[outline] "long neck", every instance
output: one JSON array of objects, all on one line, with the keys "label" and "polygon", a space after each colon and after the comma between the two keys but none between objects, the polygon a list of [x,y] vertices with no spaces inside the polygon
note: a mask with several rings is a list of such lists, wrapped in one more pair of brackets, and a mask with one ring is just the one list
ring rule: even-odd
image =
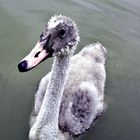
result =
[{"label": "long neck", "polygon": [[44,126],[42,125],[46,125],[48,124],[53,129],[58,129],[58,124],[59,112],[61,101],[63,94],[64,88],[67,78],[68,67],[70,58],[70,56],[65,56],[61,57],[56,57],[54,60],[54,61],[52,69],[51,77],[47,87],[46,93],[44,99],[39,113],[37,119],[38,127],[41,128]]}]

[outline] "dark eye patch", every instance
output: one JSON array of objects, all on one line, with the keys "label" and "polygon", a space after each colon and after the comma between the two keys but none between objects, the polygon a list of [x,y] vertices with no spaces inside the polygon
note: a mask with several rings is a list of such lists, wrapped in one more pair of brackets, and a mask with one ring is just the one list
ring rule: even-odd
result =
[{"label": "dark eye patch", "polygon": [[46,36],[45,38],[43,32],[40,36],[40,42],[42,42],[46,40]]},{"label": "dark eye patch", "polygon": [[40,38],[42,38],[43,37],[43,33],[41,33]]},{"label": "dark eye patch", "polygon": [[64,37],[66,33],[67,32],[63,29],[61,29],[58,34],[60,37]]}]

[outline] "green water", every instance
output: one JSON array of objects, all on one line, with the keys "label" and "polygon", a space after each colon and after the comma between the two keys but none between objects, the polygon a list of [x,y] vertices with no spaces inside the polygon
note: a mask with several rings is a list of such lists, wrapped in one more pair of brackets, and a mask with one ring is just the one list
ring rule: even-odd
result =
[{"label": "green water", "polygon": [[86,134],[78,138],[80,140],[136,140],[140,140],[140,93],[139,89],[140,85],[140,0],[134,0],[133,1],[127,0],[74,0],[51,0],[53,1],[45,0],[30,0],[26,1],[18,0],[0,0],[0,140],[28,140],[28,133],[29,129],[28,124],[30,113],[32,109],[34,94],[37,88],[37,83],[44,74],[50,70],[52,61],[51,59],[43,63],[28,73],[19,73],[17,69],[17,65],[20,60],[29,53],[35,44],[47,20],[55,14],[59,14],[61,13],[72,18],[79,25],[81,40],[77,52],[84,46],[93,42],[100,42],[108,49],[108,57],[106,66],[107,70],[106,95],[105,99],[108,105],[108,109],[103,118],[98,121],[96,125],[89,130]]}]

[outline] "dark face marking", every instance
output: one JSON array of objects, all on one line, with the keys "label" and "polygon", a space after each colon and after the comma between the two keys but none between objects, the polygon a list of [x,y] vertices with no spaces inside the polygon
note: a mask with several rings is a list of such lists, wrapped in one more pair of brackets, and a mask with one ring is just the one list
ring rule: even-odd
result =
[{"label": "dark face marking", "polygon": [[67,25],[63,23],[58,24],[55,28],[51,29],[50,28],[49,34],[50,35],[46,36],[48,34],[48,30],[46,30],[40,35],[40,39],[39,41],[43,44],[43,48],[47,50],[45,51],[48,51],[53,50],[54,52],[55,53],[56,53],[61,50],[61,49],[66,47],[69,42],[73,42],[75,43],[76,41],[75,36],[76,38],[74,27],[72,26]]},{"label": "dark face marking", "polygon": [[58,34],[60,38],[64,38],[66,34],[66,33],[65,29],[61,29],[59,32],[59,34]]},{"label": "dark face marking", "polygon": [[[61,52],[62,49],[65,50],[67,49],[68,51],[66,52],[70,53],[68,52],[71,50],[66,47],[69,46],[69,48],[71,48],[80,40],[76,37],[79,37],[78,31],[76,26],[75,25],[72,20],[64,16],[60,16],[56,17],[56,21],[57,21],[60,23],[55,27],[50,28],[48,25],[40,36],[38,41],[34,49],[29,53],[29,57],[25,57],[19,64],[19,68],[20,70],[22,66],[22,72],[28,71],[29,70],[33,68],[46,59],[53,56],[53,54],[58,54],[56,53]],[[25,67],[22,62],[24,61],[25,59],[27,63],[27,66]],[[56,22],[52,19],[49,20],[52,21],[47,23],[54,24],[53,22]]]}]

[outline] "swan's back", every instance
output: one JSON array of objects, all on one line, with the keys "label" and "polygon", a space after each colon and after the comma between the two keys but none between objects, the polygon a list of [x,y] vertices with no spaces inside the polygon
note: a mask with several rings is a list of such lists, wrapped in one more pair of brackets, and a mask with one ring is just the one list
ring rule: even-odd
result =
[{"label": "swan's back", "polygon": [[97,43],[93,44],[91,44],[85,47],[76,55],[75,55],[71,58],[69,70],[69,77],[67,83],[65,87],[65,92],[72,91],[70,92],[75,91],[75,90],[81,82],[93,82],[98,89],[98,92],[103,94],[104,88],[105,78],[106,80],[105,66],[104,66],[106,58],[106,51],[101,44]]},{"label": "swan's back", "polygon": [[60,110],[59,125],[61,130],[64,131],[69,132],[73,135],[78,135],[85,132],[91,125],[94,120],[104,112],[104,88],[106,76],[105,70],[105,66],[104,66],[106,58],[106,50],[101,44],[97,43],[96,43],[88,46],[87,46],[80,51],[80,53],[72,57],[70,63],[68,80],[66,84],[62,101]]},{"label": "swan's back", "polygon": [[[105,109],[104,98],[104,89],[106,77],[105,66],[106,54],[107,54],[106,50],[101,44],[97,43],[93,44],[91,44],[83,48],[78,54],[73,56],[70,61],[69,71],[68,78],[61,103],[59,117],[59,125],[61,132],[67,132],[63,134],[65,134],[69,133],[73,136],[78,135],[85,132],[91,125],[96,119],[98,117],[103,115]],[[39,85],[39,88],[37,94],[36,92],[35,101],[35,105],[32,113],[31,120],[31,126],[39,112],[45,92],[45,88],[46,88],[50,79],[51,73],[50,73],[43,77]]]}]

